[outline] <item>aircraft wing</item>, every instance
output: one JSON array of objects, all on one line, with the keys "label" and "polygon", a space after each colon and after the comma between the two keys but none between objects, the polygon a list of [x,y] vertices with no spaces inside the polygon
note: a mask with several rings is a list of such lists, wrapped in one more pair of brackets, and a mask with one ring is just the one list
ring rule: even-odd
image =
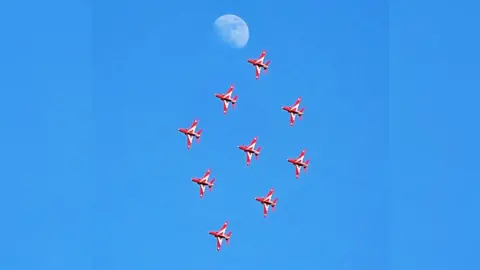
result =
[{"label": "aircraft wing", "polygon": [[193,136],[189,134],[185,135],[187,136],[187,148],[190,148],[192,144],[193,138]]},{"label": "aircraft wing", "polygon": [[202,178],[202,180],[208,180],[209,176],[211,172],[211,168],[210,170],[209,168]]},{"label": "aircraft wing", "polygon": [[232,92],[233,94],[234,85],[231,85],[227,92],[224,96],[224,98],[231,98]]},{"label": "aircraft wing", "polygon": [[301,163],[302,162],[303,162],[305,154],[305,150],[303,150],[300,154],[298,158],[297,157],[296,161]]},{"label": "aircraft wing", "polygon": [[257,60],[258,62],[263,63],[264,59],[266,55],[266,51],[262,51],[260,55]]},{"label": "aircraft wing", "polygon": [[198,121],[199,120],[194,120],[194,121],[188,130],[190,132],[195,132]]},{"label": "aircraft wing", "polygon": [[264,199],[270,201],[274,191],[272,188],[268,193]]},{"label": "aircraft wing", "polygon": [[296,164],[295,163],[295,168],[296,178],[299,178],[301,166]]},{"label": "aircraft wing", "polygon": [[246,152],[246,162],[247,166],[249,166],[251,162],[252,157],[252,153],[250,152]]},{"label": "aircraft wing", "polygon": [[225,100],[223,100],[223,105],[224,113],[227,113],[229,105],[229,101]]},{"label": "aircraft wing", "polygon": [[217,250],[218,252],[221,248],[221,244],[222,246],[223,239],[219,237],[216,237],[217,246]]},{"label": "aircraft wing", "polygon": [[301,99],[302,98],[298,98],[294,104],[291,108],[291,109],[296,111],[296,109],[297,111],[300,103]]},{"label": "aircraft wing", "polygon": [[290,125],[293,126],[294,122],[295,122],[296,114],[291,112],[289,113],[290,117]]},{"label": "aircraft wing", "polygon": [[264,212],[264,216],[267,216],[269,208],[269,205],[265,203],[263,203]]},{"label": "aircraft wing", "polygon": [[248,147],[250,149],[254,149],[257,141],[257,137],[255,137],[251,142]]},{"label": "aircraft wing", "polygon": [[261,71],[261,67],[256,65],[255,66],[255,73],[256,71],[255,76],[255,77],[258,81]]},{"label": "aircraft wing", "polygon": [[225,222],[221,228],[218,232],[220,234],[225,234],[225,232],[227,228],[228,222]]}]

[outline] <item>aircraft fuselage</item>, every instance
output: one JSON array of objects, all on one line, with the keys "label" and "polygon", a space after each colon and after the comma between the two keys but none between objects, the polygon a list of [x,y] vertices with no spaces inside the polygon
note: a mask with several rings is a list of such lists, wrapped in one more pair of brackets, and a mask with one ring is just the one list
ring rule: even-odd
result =
[{"label": "aircraft fuselage", "polygon": [[266,200],[263,198],[258,197],[254,199],[258,200],[256,201],[269,205],[273,205],[273,202],[270,200]]},{"label": "aircraft fuselage", "polygon": [[235,102],[234,100],[230,98],[226,98],[222,97],[221,100],[223,101],[227,101],[232,103],[236,103]]},{"label": "aircraft fuselage", "polygon": [[216,232],[209,232],[209,234],[215,237],[221,238],[224,239],[229,239],[229,237],[228,237],[224,234],[220,234]]},{"label": "aircraft fuselage", "polygon": [[187,132],[184,134],[192,136],[199,138],[197,137],[200,137],[197,133],[191,132]]},{"label": "aircraft fuselage", "polygon": [[302,115],[303,113],[297,110],[292,109],[288,107],[284,107],[283,109],[290,113],[296,114],[298,115]]},{"label": "aircraft fuselage", "polygon": [[207,184],[203,181],[199,179],[193,179],[192,181],[200,185],[204,185]]},{"label": "aircraft fuselage", "polygon": [[268,67],[264,64],[259,62],[258,62],[255,60],[250,59],[249,61],[248,59],[248,62],[255,66],[258,66],[265,69]]},{"label": "aircraft fuselage", "polygon": [[287,160],[294,165],[299,166],[306,167],[307,165],[306,163],[302,162],[298,162],[292,159]]},{"label": "aircraft fuselage", "polygon": [[197,133],[189,131],[186,129],[181,128],[178,130],[186,135],[195,136],[195,137],[199,137],[199,135]]}]

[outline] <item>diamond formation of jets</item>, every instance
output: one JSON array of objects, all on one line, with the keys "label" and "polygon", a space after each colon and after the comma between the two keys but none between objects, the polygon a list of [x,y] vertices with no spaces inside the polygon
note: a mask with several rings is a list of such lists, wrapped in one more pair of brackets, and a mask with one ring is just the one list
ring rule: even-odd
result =
[{"label": "diamond formation of jets", "polygon": [[257,137],[255,137],[248,146],[246,145],[241,145],[237,147],[246,153],[246,165],[249,166],[251,162],[252,157],[254,154],[257,160],[261,150],[261,146],[257,149],[255,149],[255,148],[257,141]]},{"label": "diamond formation of jets", "polygon": [[262,203],[264,211],[263,212],[265,217],[267,216],[270,205],[272,208],[272,212],[275,208],[277,203],[278,198],[277,198],[272,201],[272,197],[274,190],[273,188],[272,188],[265,197],[256,197],[255,200],[261,203]]},{"label": "diamond formation of jets", "polygon": [[[209,179],[211,172],[210,167],[201,178],[192,177],[191,181],[199,185],[200,191],[200,198],[203,198],[207,187],[211,193],[216,178]],[[227,114],[230,103],[234,110],[238,96],[232,97],[235,85],[232,83],[226,93],[222,94],[215,93],[215,97],[221,100],[223,104],[223,113]],[[266,218],[271,206],[272,212],[276,207],[278,198],[273,199],[274,188],[271,188],[265,197],[255,197],[256,201],[262,204],[264,217]],[[187,136],[187,148],[190,149],[194,138],[199,142],[202,133],[202,129],[196,132],[198,121],[197,118],[189,128],[180,128],[177,130]],[[241,145],[237,147],[246,154],[246,166],[250,165],[253,155],[258,159],[260,154],[261,147],[255,149],[258,137],[254,137],[249,145]],[[262,51],[260,55],[257,59],[248,59],[247,61],[255,67],[255,77],[258,81],[262,68],[266,74],[270,63],[270,59],[264,63],[266,51]],[[290,119],[290,126],[294,125],[297,115],[300,120],[304,113],[304,108],[299,108],[301,99],[299,96],[293,106],[282,106],[283,110],[289,113]],[[209,234],[215,237],[217,244],[217,251],[220,251],[224,239],[228,245],[232,232],[226,233],[228,222],[225,222],[219,231],[210,231]],[[295,175],[298,180],[302,167],[306,173],[310,159],[304,162],[305,150],[302,150],[298,158],[293,158],[287,159],[289,163],[295,166]]]},{"label": "diamond formation of jets", "polygon": [[290,116],[290,126],[293,126],[295,121],[296,116],[298,115],[299,119],[302,119],[304,108],[300,109],[299,108],[301,98],[299,97],[294,104],[295,105],[289,106],[283,106],[282,109],[288,112]]},{"label": "diamond formation of jets", "polygon": [[232,232],[226,233],[228,222],[225,222],[221,228],[217,231],[211,231],[208,233],[216,238],[217,246],[217,251],[220,251],[223,240],[225,240],[228,245]]},{"label": "diamond formation of jets", "polygon": [[303,149],[298,158],[292,159],[287,159],[287,161],[291,163],[295,166],[295,170],[296,178],[298,179],[300,175],[301,168],[303,167],[305,172],[306,172],[309,165],[309,161],[311,160],[307,160],[306,162],[302,161],[304,160],[305,153],[306,151],[304,150]]},{"label": "diamond formation of jets", "polygon": [[232,98],[232,94],[234,89],[234,86],[233,83],[225,94],[215,94],[215,96],[221,100],[223,104],[223,110],[224,114],[226,114],[230,103],[232,104],[232,108],[235,109],[235,105],[237,101],[238,96],[236,96]]},{"label": "diamond formation of jets", "polygon": [[264,59],[266,55],[266,51],[263,51],[257,59],[248,59],[247,62],[251,64],[255,67],[255,77],[258,81],[262,68],[266,73],[270,63],[270,60],[264,63]]},{"label": "diamond formation of jets", "polygon": [[202,130],[197,131],[199,132],[195,132],[198,122],[198,120],[194,120],[194,121],[191,126],[187,129],[183,128],[179,128],[178,131],[181,132],[187,136],[187,148],[190,149],[192,144],[193,138],[194,137],[196,138],[197,142],[199,142],[202,131]]},{"label": "diamond formation of jets", "polygon": [[192,181],[200,186],[200,198],[203,198],[206,187],[208,187],[210,192],[211,192],[214,185],[215,179],[214,177],[209,183],[209,178],[211,171],[209,168],[202,178],[192,178]]}]

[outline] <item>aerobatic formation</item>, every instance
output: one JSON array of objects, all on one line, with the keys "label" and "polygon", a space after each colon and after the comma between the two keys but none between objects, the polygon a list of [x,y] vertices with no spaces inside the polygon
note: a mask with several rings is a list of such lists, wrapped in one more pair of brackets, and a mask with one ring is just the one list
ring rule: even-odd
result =
[{"label": "aerobatic formation", "polygon": [[[207,187],[211,193],[216,178],[209,179],[211,172],[210,167],[201,178],[192,178],[191,180],[199,186],[200,190],[200,198],[203,198]],[[234,110],[238,96],[232,97],[235,85],[231,84],[226,93],[222,94],[215,93],[215,97],[222,101],[223,105],[223,113],[226,115],[230,104]],[[237,147],[244,152],[246,156],[246,165],[249,167],[253,156],[257,159],[259,158],[261,147],[256,148],[258,137],[254,137],[249,145],[241,145]],[[198,122],[196,118],[189,128],[181,128],[177,129],[187,137],[187,148],[190,149],[194,138],[199,142],[202,131],[202,128],[196,133],[196,129]],[[273,211],[276,207],[278,198],[272,199],[272,197],[275,189],[271,188],[265,197],[256,197],[255,200],[263,205],[263,214],[266,219],[270,206]],[[290,119],[289,125],[293,127],[296,117],[302,119],[304,112],[304,108],[299,108],[301,99],[299,96],[293,106],[282,106],[283,110],[289,113]],[[266,51],[262,51],[258,59],[248,59],[248,63],[252,64],[255,68],[255,79],[258,80],[262,69],[266,72],[270,64],[270,60],[264,63]],[[304,161],[306,151],[304,149],[297,158],[290,158],[286,160],[295,166],[295,176],[298,180],[302,167],[306,173],[310,160]],[[228,222],[225,222],[219,231],[211,231],[208,233],[216,238],[217,246],[217,251],[220,251],[224,239],[228,245],[232,232],[226,233]]]}]

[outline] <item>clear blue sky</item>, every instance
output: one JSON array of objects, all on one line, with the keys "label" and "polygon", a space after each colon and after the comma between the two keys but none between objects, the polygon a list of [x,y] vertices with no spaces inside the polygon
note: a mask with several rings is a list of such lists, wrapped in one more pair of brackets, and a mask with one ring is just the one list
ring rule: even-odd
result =
[{"label": "clear blue sky", "polygon": [[[15,1],[0,3],[0,93],[0,268],[5,270],[262,269],[295,270],[426,270],[480,269],[475,253],[479,241],[478,198],[479,180],[478,159],[479,39],[474,37],[476,13],[461,2],[404,0],[396,4],[378,0],[278,1],[156,1],[112,0],[94,1]],[[229,48],[214,35],[213,21],[225,12],[242,16],[250,26],[251,40],[243,50]],[[231,82],[237,84],[238,106],[225,116],[214,93],[226,91]],[[176,128],[188,126],[196,117],[204,131],[201,142],[187,151],[185,138]],[[265,48],[272,63],[268,74],[255,81],[253,68],[245,60],[257,56]],[[217,253],[209,230],[217,230],[226,219],[233,234],[230,244]],[[301,95],[306,117],[291,128],[281,106],[291,104]],[[285,161],[305,148],[311,161],[309,171],[295,180],[293,167]],[[263,154],[247,169],[244,154],[235,146],[247,143],[256,135]],[[197,186],[189,180],[202,175],[210,167],[217,185],[200,201]],[[277,210],[264,219],[261,206],[253,197],[265,195],[272,186],[279,200]]]}]

